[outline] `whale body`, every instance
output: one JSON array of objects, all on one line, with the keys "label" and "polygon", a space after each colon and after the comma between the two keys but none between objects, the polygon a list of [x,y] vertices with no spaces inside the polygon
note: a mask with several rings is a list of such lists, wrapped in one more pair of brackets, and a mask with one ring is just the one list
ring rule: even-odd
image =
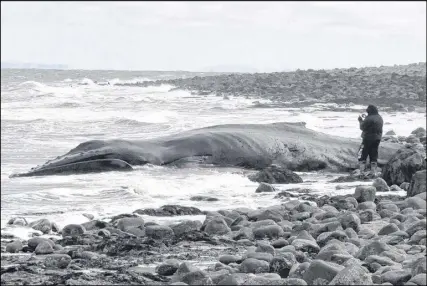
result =
[{"label": "whale body", "polygon": [[[160,165],[178,165],[183,162],[195,162],[220,166],[231,166],[255,169],[260,169],[273,164],[279,165],[294,171],[310,171],[324,169],[332,171],[347,171],[357,167],[357,153],[362,140],[329,135],[306,128],[304,123],[290,123],[282,122],[269,124],[234,124],[220,125],[190,130],[167,136],[143,140],[93,140],[82,143],[67,153],[32,169],[28,172],[10,176],[12,177],[53,175],[58,174],[71,174],[110,171],[123,171],[132,170],[134,166],[147,164]],[[380,144],[378,164],[385,164],[402,145],[384,142]]]}]

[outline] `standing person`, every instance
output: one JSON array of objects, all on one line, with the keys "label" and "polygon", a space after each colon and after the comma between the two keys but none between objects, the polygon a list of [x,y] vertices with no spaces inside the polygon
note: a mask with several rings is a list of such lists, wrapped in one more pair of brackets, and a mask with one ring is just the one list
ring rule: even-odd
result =
[{"label": "standing person", "polygon": [[366,162],[368,155],[370,160],[371,174],[375,175],[377,168],[378,151],[379,145],[381,141],[383,130],[383,118],[379,115],[377,107],[373,105],[369,105],[365,111],[369,114],[363,119],[361,115],[358,118],[363,139],[361,147],[359,151],[359,157],[358,157],[360,172],[363,173],[366,167]]}]

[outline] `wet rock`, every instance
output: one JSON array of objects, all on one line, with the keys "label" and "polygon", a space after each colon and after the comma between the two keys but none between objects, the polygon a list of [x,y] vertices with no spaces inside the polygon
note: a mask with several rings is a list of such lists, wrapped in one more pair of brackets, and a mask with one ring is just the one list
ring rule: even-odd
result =
[{"label": "wet rock", "polygon": [[391,187],[390,185],[390,191],[393,192],[403,192],[404,190],[400,187],[396,185],[392,185]]},{"label": "wet rock", "polygon": [[353,265],[348,266],[341,271],[331,280],[330,285],[373,285],[371,274],[365,268],[361,266],[356,264],[351,264]]},{"label": "wet rock", "polygon": [[306,239],[297,239],[293,240],[291,245],[294,246],[297,251],[301,251],[311,253],[318,253],[320,249],[320,248],[316,242],[317,241],[314,241]]},{"label": "wet rock", "polygon": [[10,219],[7,223],[9,225],[15,225],[24,226],[28,225],[28,224],[27,220],[23,217],[14,217]]},{"label": "wet rock", "polygon": [[328,283],[333,280],[333,279],[340,271],[344,269],[344,267],[342,266],[320,260],[313,260],[310,264],[309,268],[304,272],[303,279],[308,283],[306,284],[312,285],[315,280],[319,278],[326,280]]},{"label": "wet rock", "polygon": [[426,201],[416,196],[412,197],[410,197],[405,200],[406,205],[410,208],[414,209],[415,210],[426,210]]},{"label": "wet rock", "polygon": [[145,233],[147,237],[154,239],[170,239],[174,236],[174,232],[173,231],[170,227],[166,226],[156,225],[150,225],[145,228]]},{"label": "wet rock", "polygon": [[275,250],[273,246],[272,246],[268,243],[263,241],[259,241],[257,244],[257,249],[256,247],[255,252],[262,252],[269,253],[274,256],[275,252]]},{"label": "wet rock", "polygon": [[256,193],[271,192],[275,192],[276,190],[272,185],[267,183],[261,182],[257,188],[256,191]]},{"label": "wet rock", "polygon": [[269,272],[270,267],[269,263],[265,261],[252,258],[247,258],[241,263],[240,267],[240,271],[243,273],[264,273]]},{"label": "wet rock", "polygon": [[[426,274],[419,274],[417,275],[412,277],[409,281],[410,283],[414,283],[414,285],[427,285]],[[409,284],[404,284],[407,285]]]},{"label": "wet rock", "polygon": [[361,260],[365,260],[368,256],[373,255],[378,255],[383,252],[391,249],[392,248],[383,242],[377,241],[375,240],[370,242],[361,248],[355,256]]},{"label": "wet rock", "polygon": [[359,217],[361,221],[362,224],[364,224],[368,222],[381,219],[381,216],[376,213],[375,210],[369,209],[368,209],[359,213]]},{"label": "wet rock", "polygon": [[187,274],[193,272],[197,272],[201,270],[197,267],[188,262],[184,262],[182,263],[181,263],[176,271],[173,276],[171,281],[173,282],[182,281],[182,278]]},{"label": "wet rock", "polygon": [[222,235],[230,233],[231,231],[227,224],[222,217],[218,216],[214,217],[208,221],[204,230],[207,233],[211,235]]},{"label": "wet rock", "polygon": [[180,265],[180,263],[178,260],[174,259],[166,259],[162,264],[158,265],[155,269],[156,273],[163,276],[170,276],[174,274],[178,269]]},{"label": "wet rock", "polygon": [[43,241],[39,243],[35,249],[35,253],[38,254],[50,254],[54,252],[52,245],[45,241]]},{"label": "wet rock", "polygon": [[269,263],[272,261],[273,257],[273,255],[269,253],[261,252],[251,252],[247,253],[245,258],[252,258],[258,260],[265,261]]},{"label": "wet rock", "polygon": [[296,258],[295,258],[294,254],[290,253],[281,253],[280,256],[275,257],[271,260],[270,265],[270,272],[277,273],[283,278],[287,278],[291,269],[297,262]]},{"label": "wet rock", "polygon": [[276,225],[266,225],[268,226],[260,227],[253,229],[253,233],[256,239],[262,239],[266,237],[272,239],[277,238],[283,235],[284,231],[283,230],[280,226]]},{"label": "wet rock", "polygon": [[407,269],[403,270],[395,270],[386,272],[381,275],[381,280],[384,284],[384,282],[388,282],[394,285],[401,285],[406,282],[411,278],[411,274],[410,270],[405,270]]},{"label": "wet rock", "polygon": [[349,228],[351,228],[355,230],[355,231],[359,231],[359,226],[360,228],[361,221],[359,217],[356,213],[348,212],[346,213],[340,217],[340,221],[342,226],[344,229]]},{"label": "wet rock", "polygon": [[52,228],[52,223],[47,219],[40,219],[36,221],[30,223],[29,226],[36,230],[38,230],[45,234],[51,233],[50,232]]},{"label": "wet rock", "polygon": [[35,237],[28,240],[28,245],[30,249],[34,251],[38,245],[42,242],[46,242],[50,244],[53,248],[55,244],[52,240],[45,238],[39,237]]},{"label": "wet rock", "polygon": [[201,229],[202,225],[203,224],[199,221],[185,220],[171,227],[173,231],[176,236],[179,236],[185,233],[194,231],[198,231]]},{"label": "wet rock", "polygon": [[275,248],[281,248],[290,244],[288,242],[287,240],[283,238],[280,238],[276,240],[271,243],[271,245]]},{"label": "wet rock", "polygon": [[318,236],[316,240],[319,245],[322,246],[326,245],[330,240],[335,239],[339,240],[340,241],[344,241],[348,239],[348,237],[344,231],[338,230],[336,231],[330,232],[326,232],[322,233]]},{"label": "wet rock", "polygon": [[377,192],[386,192],[390,191],[390,190],[387,184],[384,179],[380,178],[376,178],[373,183],[373,186],[376,188]]},{"label": "wet rock", "polygon": [[127,217],[119,219],[115,222],[116,227],[120,230],[126,232],[133,228],[138,228],[142,227],[141,230],[144,228],[144,221],[142,218],[136,217]]},{"label": "wet rock", "polygon": [[410,237],[409,244],[419,244],[421,240],[426,238],[427,234],[426,230],[420,230],[416,232]]},{"label": "wet rock", "polygon": [[110,225],[106,222],[98,220],[92,220],[81,224],[85,229],[87,231],[98,230],[103,229],[109,226]]},{"label": "wet rock", "polygon": [[16,253],[21,251],[23,249],[23,245],[21,241],[20,240],[16,240],[12,242],[11,242],[6,245],[6,252],[12,253]]},{"label": "wet rock", "polygon": [[222,255],[219,259],[220,262],[226,265],[230,264],[231,263],[241,263],[242,259],[241,257],[234,255]]},{"label": "wet rock", "polygon": [[410,182],[410,185],[407,192],[408,197],[412,197],[416,195],[421,193],[426,192],[426,170],[420,170],[422,171],[417,171],[413,176]]},{"label": "wet rock", "polygon": [[396,224],[392,223],[383,227],[378,233],[378,235],[386,235],[391,234],[400,230]]},{"label": "wet rock", "polygon": [[192,201],[203,201],[210,202],[219,201],[219,199],[213,197],[203,196],[194,196],[189,199]]},{"label": "wet rock", "polygon": [[237,233],[233,235],[233,239],[236,240],[241,240],[243,239],[252,240],[254,239],[254,235],[252,229],[248,227],[242,227]]},{"label": "wet rock", "polygon": [[300,176],[293,172],[287,169],[283,168],[273,165],[262,170],[255,174],[248,176],[251,181],[267,183],[272,184],[281,184],[298,183],[302,183],[303,181]]},{"label": "wet rock", "polygon": [[422,153],[426,152],[419,149],[403,147],[404,148],[399,149],[396,153],[383,168],[382,177],[387,183],[389,186],[394,184],[399,185],[405,182],[410,182],[413,176],[417,171],[422,170],[426,168],[425,154]]},{"label": "wet rock", "polygon": [[355,188],[354,198],[358,201],[356,202],[360,203],[368,201],[374,201],[376,196],[376,188],[373,186],[359,186]]},{"label": "wet rock", "polygon": [[419,127],[417,128],[410,133],[414,135],[418,138],[425,136],[426,136],[426,132],[425,128],[421,127]]},{"label": "wet rock", "polygon": [[[411,236],[417,232],[417,231],[422,230],[426,230],[426,219],[422,219],[424,220],[419,220],[409,225],[407,229],[405,231]],[[405,222],[406,224],[406,221]]]},{"label": "wet rock", "polygon": [[201,215],[204,213],[199,209],[194,207],[190,207],[175,205],[166,205],[156,209],[149,208],[151,209],[138,209],[133,212],[142,215],[147,214],[145,215],[154,216],[173,216],[194,215]]},{"label": "wet rock", "polygon": [[411,272],[412,276],[415,276],[419,274],[423,274],[427,273],[427,266],[426,257],[424,256],[425,257],[421,257],[415,260],[412,266]]},{"label": "wet rock", "polygon": [[74,224],[68,224],[70,225],[66,225],[62,230],[62,235],[63,237],[67,236],[76,237],[80,236],[85,233],[86,230],[85,229],[82,225]]},{"label": "wet rock", "polygon": [[358,203],[358,208],[356,209],[361,210],[368,210],[366,209],[374,210],[375,212],[376,208],[376,204],[372,201],[366,201],[368,202],[363,202],[359,204]]}]

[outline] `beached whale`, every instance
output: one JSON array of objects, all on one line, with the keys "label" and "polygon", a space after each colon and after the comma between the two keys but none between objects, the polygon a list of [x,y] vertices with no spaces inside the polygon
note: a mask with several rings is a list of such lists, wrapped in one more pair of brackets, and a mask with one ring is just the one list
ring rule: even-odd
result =
[{"label": "beached whale", "polygon": [[[64,155],[32,169],[26,173],[12,175],[12,177],[33,176],[41,176],[57,174],[70,174],[109,171],[114,170],[133,170],[132,166],[148,164],[161,165],[179,165],[186,162],[213,164],[219,166],[234,166],[255,169],[259,169],[272,164],[276,164],[297,171],[308,171],[324,169],[339,171],[347,171],[357,167],[357,153],[361,140],[328,135],[305,128],[305,123],[274,123],[272,124],[234,124],[220,125],[196,129],[158,138],[143,140],[94,140],[82,143]],[[379,164],[385,164],[399,148],[398,144],[384,142],[380,145],[379,154]]]}]

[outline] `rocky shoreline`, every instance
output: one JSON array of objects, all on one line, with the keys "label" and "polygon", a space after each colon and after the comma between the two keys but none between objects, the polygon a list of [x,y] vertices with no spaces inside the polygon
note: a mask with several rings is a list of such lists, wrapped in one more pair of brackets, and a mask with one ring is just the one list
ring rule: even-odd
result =
[{"label": "rocky shoreline", "polygon": [[[142,87],[153,86],[158,86],[163,84],[172,85],[177,89],[190,91],[196,95],[214,94],[226,98],[230,96],[243,96],[249,98],[259,98],[268,99],[282,107],[286,106],[295,107],[309,106],[315,103],[358,104],[365,105],[369,103],[397,111],[410,111],[417,107],[425,109],[426,99],[426,63],[415,64],[374,67],[325,70],[300,70],[289,72],[261,73],[249,74],[225,74],[203,77],[199,76],[169,80],[148,81],[135,83],[125,83],[117,85]],[[268,103],[262,107],[268,107]]]},{"label": "rocky shoreline", "polygon": [[[1,254],[1,285],[41,284],[46,285],[281,285],[426,285],[426,171],[425,150],[404,146],[383,169],[381,178],[369,179],[373,184],[356,187],[353,194],[329,197],[311,194],[302,190],[290,190],[276,193],[277,204],[267,208],[251,209],[242,207],[229,210],[205,211],[192,207],[169,205],[154,209],[142,209],[112,217],[107,220],[98,220],[87,213],[88,222],[81,224],[72,224],[59,229],[56,224],[46,219],[28,223],[24,217],[11,218],[8,227],[25,227],[35,230],[34,236],[26,241],[2,233]],[[271,166],[250,178],[261,183],[254,192],[276,192],[271,183],[301,182],[300,178],[290,171]],[[179,222],[160,224],[144,221],[143,215],[158,217],[171,216],[204,215],[204,221],[183,219]],[[406,190],[407,197],[394,195],[392,191]],[[347,179],[360,178],[360,174],[353,173]],[[210,200],[210,197],[198,197],[194,200]]]}]

